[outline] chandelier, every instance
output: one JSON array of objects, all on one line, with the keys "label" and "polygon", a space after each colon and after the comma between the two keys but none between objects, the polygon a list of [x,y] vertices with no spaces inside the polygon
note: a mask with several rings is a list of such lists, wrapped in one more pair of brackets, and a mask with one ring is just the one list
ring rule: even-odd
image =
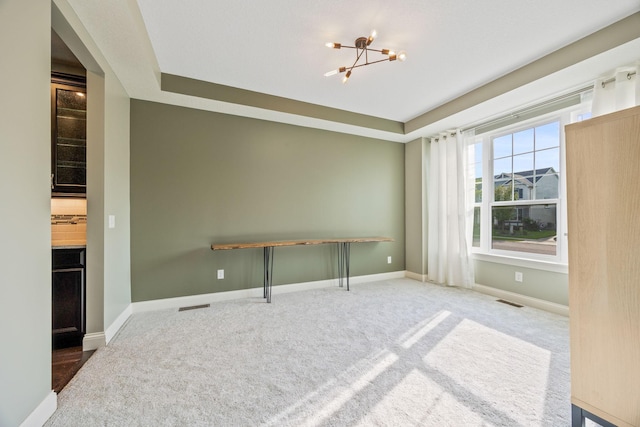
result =
[{"label": "chandelier", "polygon": [[[344,45],[340,43],[326,43],[327,47],[336,49],[347,48],[356,50],[356,58],[352,66],[348,67],[342,67],[328,72],[323,75],[330,76],[340,73],[346,73],[341,82],[346,83],[351,75],[354,68],[356,68],[385,61],[393,61],[398,60],[403,62],[406,58],[406,52],[401,51],[396,54],[395,52],[388,49],[373,49],[369,47],[377,35],[376,31],[374,30],[369,37],[360,37],[356,39],[353,46]],[[369,61],[369,52],[377,52],[385,57],[382,59]],[[359,63],[359,62],[364,54],[364,63]]]}]

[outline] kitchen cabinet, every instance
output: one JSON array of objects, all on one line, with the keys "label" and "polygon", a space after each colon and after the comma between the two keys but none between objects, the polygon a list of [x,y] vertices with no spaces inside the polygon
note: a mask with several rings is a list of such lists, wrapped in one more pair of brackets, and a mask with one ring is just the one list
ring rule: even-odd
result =
[{"label": "kitchen cabinet", "polygon": [[572,426],[583,426],[584,418],[590,418],[605,426],[632,427],[640,426],[640,288],[638,280],[640,276],[640,223],[637,216],[640,211],[640,194],[638,190],[638,162],[640,158],[640,106],[566,126],[567,195],[569,255],[569,292]]},{"label": "kitchen cabinet", "polygon": [[81,346],[86,327],[85,310],[86,301],[85,292],[85,260],[86,248],[53,248],[52,253],[52,336],[53,349]]},{"label": "kitchen cabinet", "polygon": [[52,192],[54,196],[68,195],[81,196],[86,194],[86,86],[84,78],[69,75],[53,74],[51,83],[52,125],[52,161],[51,182]]}]

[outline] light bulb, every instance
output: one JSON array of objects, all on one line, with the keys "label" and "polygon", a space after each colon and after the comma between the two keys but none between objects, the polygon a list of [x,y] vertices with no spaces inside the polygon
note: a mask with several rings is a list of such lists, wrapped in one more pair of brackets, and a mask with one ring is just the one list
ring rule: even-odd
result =
[{"label": "light bulb", "polygon": [[377,35],[377,34],[376,30],[373,30],[367,40],[367,46],[371,44]]},{"label": "light bulb", "polygon": [[345,76],[342,81],[343,84],[347,82],[351,74],[351,70],[349,70]]},{"label": "light bulb", "polygon": [[397,56],[397,59],[400,61],[405,61],[407,56],[405,51],[400,51]]},{"label": "light bulb", "polygon": [[346,71],[346,67],[341,67],[335,70],[332,70],[324,74],[324,76],[330,76],[334,75],[338,73],[342,73]]},{"label": "light bulb", "polygon": [[324,45],[330,48],[334,48],[339,49],[341,48],[341,44],[340,43],[328,42]]}]

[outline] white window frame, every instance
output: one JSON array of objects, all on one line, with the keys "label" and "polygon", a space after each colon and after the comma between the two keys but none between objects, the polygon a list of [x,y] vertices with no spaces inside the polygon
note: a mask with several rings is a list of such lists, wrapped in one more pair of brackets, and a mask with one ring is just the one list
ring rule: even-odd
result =
[{"label": "white window frame", "polygon": [[[476,136],[471,144],[482,142],[482,201],[473,205],[480,208],[480,247],[472,247],[473,258],[479,260],[565,273],[568,273],[567,226],[566,203],[566,179],[565,138],[564,127],[568,124],[578,121],[581,114],[590,112],[590,103],[584,103],[561,110],[543,115],[484,133]],[[499,202],[493,202],[494,175],[493,166],[493,151],[492,140],[498,137],[543,125],[555,122],[559,122],[560,131],[559,152],[559,186],[557,199],[522,200]],[[492,206],[506,205],[510,206],[544,204],[542,203],[556,204],[557,214],[557,238],[556,255],[547,255],[516,251],[493,249],[491,231],[492,218],[491,211]]]}]

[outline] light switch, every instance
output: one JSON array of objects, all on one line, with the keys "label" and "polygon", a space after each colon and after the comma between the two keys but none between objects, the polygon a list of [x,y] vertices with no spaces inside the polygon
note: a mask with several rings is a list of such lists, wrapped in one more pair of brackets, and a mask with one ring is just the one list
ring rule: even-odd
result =
[{"label": "light switch", "polygon": [[108,218],[108,227],[111,229],[115,228],[115,215],[109,215]]}]

